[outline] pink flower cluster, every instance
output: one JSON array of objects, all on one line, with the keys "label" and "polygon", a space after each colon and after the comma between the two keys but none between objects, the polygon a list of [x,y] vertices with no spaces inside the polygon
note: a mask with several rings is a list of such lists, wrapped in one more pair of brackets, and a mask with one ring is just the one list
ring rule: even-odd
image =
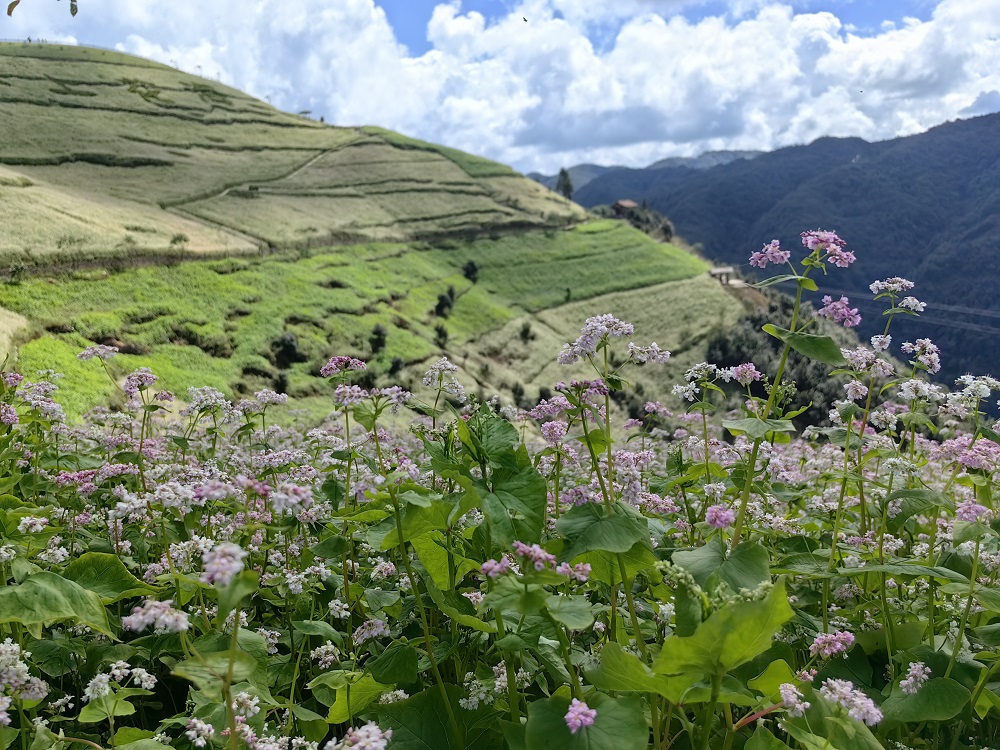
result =
[{"label": "pink flower cluster", "polygon": [[122,619],[122,627],[127,630],[140,631],[152,625],[156,633],[168,633],[185,631],[189,629],[189,619],[186,613],[173,607],[171,601],[158,601],[154,599],[147,599],[142,605],[134,607],[131,614]]},{"label": "pink flower cluster", "polygon": [[596,719],[597,711],[591,708],[584,702],[574,698],[564,718],[565,721],[572,734],[576,734],[580,729],[594,724]]},{"label": "pink flower cluster", "polygon": [[731,509],[724,505],[718,504],[709,507],[706,511],[705,519],[708,524],[713,527],[719,529],[727,528],[733,524],[735,520],[735,513]]},{"label": "pink flower cluster", "polygon": [[819,656],[823,658],[829,658],[838,654],[846,654],[847,651],[854,642],[855,638],[853,634],[847,631],[838,631],[831,634],[825,633],[817,635],[810,647],[810,654],[813,656]]},{"label": "pink flower cluster", "polygon": [[847,296],[841,296],[839,300],[834,300],[830,295],[826,295],[822,298],[824,305],[817,311],[817,315],[833,321],[846,327],[855,327],[859,325],[862,320],[857,308],[851,308]]},{"label": "pink flower cluster", "polygon": [[505,558],[498,561],[494,559],[490,559],[483,563],[480,569],[483,575],[495,580],[509,570],[509,563]]},{"label": "pink flower cluster", "polygon": [[873,701],[861,691],[856,689],[850,681],[831,678],[824,681],[819,692],[824,699],[837,704],[845,709],[850,717],[862,722],[869,726],[873,726],[882,720],[882,714]]},{"label": "pink flower cluster", "polygon": [[848,268],[856,259],[854,253],[845,249],[846,244],[835,232],[821,230],[806,231],[800,235],[804,246],[811,251],[819,251],[823,260],[827,261],[840,268]]},{"label": "pink flower cluster", "polygon": [[385,750],[386,746],[393,735],[393,729],[381,730],[375,722],[369,721],[364,726],[349,729],[343,739],[338,742],[327,743],[326,750],[348,750],[352,748],[359,750]]},{"label": "pink flower cluster", "polygon": [[98,344],[86,348],[77,355],[77,359],[85,361],[96,357],[102,360],[106,360],[116,355],[119,351],[119,347]]},{"label": "pink flower cluster", "polygon": [[923,685],[927,682],[931,675],[931,670],[922,662],[911,662],[906,675],[900,682],[900,687],[903,693],[910,695],[916,694]]},{"label": "pink flower cluster", "polygon": [[246,552],[237,545],[230,542],[222,542],[203,554],[203,561],[204,569],[200,580],[210,585],[227,586],[232,580],[243,568],[243,559],[247,556]]},{"label": "pink flower cluster", "polygon": [[516,554],[522,557],[527,561],[532,563],[536,571],[540,571],[550,566],[554,566],[556,561],[555,555],[547,552],[537,544],[528,545],[520,541],[515,541],[512,546]]},{"label": "pink flower cluster", "polygon": [[364,371],[367,367],[366,363],[358,359],[342,355],[338,355],[330,358],[326,364],[321,367],[320,371],[321,377],[327,377],[349,371]]},{"label": "pink flower cluster", "polygon": [[610,337],[625,337],[634,335],[634,325],[620,320],[609,313],[589,318],[585,321],[579,337],[572,343],[565,343],[556,360],[561,364],[570,364],[595,353],[600,343]]},{"label": "pink flower cluster", "polygon": [[770,263],[779,264],[783,264],[788,262],[790,258],[790,251],[781,250],[778,239],[774,239],[769,243],[764,245],[761,251],[755,252],[751,254],[749,261],[750,266],[763,269]]}]

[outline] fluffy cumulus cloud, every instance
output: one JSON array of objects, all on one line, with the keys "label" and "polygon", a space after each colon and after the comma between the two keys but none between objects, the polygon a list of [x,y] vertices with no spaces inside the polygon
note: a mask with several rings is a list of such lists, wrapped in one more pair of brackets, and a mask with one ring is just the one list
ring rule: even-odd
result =
[{"label": "fluffy cumulus cloud", "polygon": [[82,14],[71,23],[35,0],[16,14],[13,29],[42,27],[36,35],[101,42],[222,80],[292,111],[310,110],[336,124],[377,124],[496,158],[528,171],[587,161],[641,165],[669,155],[690,155],[713,149],[769,149],[831,135],[881,139],[917,132],[956,117],[996,110],[1000,98],[1000,5],[996,0],[941,0],[926,20],[906,19],[862,35],[828,12],[814,12],[773,0],[739,0],[716,15],[679,13],[701,5],[700,0],[523,0],[507,3],[509,13],[490,19],[454,0],[434,7],[426,28],[429,50],[414,56],[401,44],[376,0],[212,0],[179,0],[157,5],[124,0],[85,0]]}]

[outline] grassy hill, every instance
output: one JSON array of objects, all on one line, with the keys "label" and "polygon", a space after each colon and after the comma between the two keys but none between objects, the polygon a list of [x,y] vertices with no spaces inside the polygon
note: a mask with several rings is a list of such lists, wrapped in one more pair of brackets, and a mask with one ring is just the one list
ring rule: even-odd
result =
[{"label": "grassy hill", "polygon": [[188,235],[188,250],[241,252],[262,246],[313,247],[337,241],[404,240],[430,234],[559,225],[584,218],[582,210],[500,164],[372,127],[334,127],[280,111],[237,90],[132,56],[89,48],[0,43],[0,219],[5,227],[0,252],[41,254],[58,249],[89,252],[167,249],[176,233]]},{"label": "grassy hill", "polygon": [[649,370],[642,383],[651,397],[661,393],[680,368],[699,358],[710,332],[732,324],[744,307],[706,276],[708,264],[678,247],[657,242],[617,221],[589,220],[582,209],[498,163],[373,127],[335,127],[286,113],[232,89],[141,59],[102,50],[44,45],[2,44],[0,52],[0,268],[16,272],[0,289],[0,341],[18,343],[18,368],[29,375],[46,368],[62,372],[61,395],[72,415],[120,396],[98,366],[77,361],[75,354],[90,343],[114,344],[124,352],[112,364],[118,374],[149,365],[179,395],[191,385],[212,385],[234,396],[267,387],[288,391],[309,412],[328,408],[328,387],[317,375],[322,362],[337,352],[364,357],[376,381],[410,383],[442,352],[462,364],[469,389],[532,397],[556,380],[586,373],[554,367],[554,355],[589,315],[608,311],[636,321],[639,336],[675,350],[677,363],[665,373]]},{"label": "grassy hill", "polygon": [[573,196],[587,206],[609,203],[623,196],[642,199],[671,218],[679,234],[690,242],[702,242],[706,256],[747,267],[748,250],[776,237],[793,247],[800,231],[818,226],[836,230],[857,254],[858,261],[849,271],[831,274],[830,284],[849,296],[865,317],[861,330],[865,336],[882,331],[881,309],[871,304],[867,286],[873,279],[901,275],[918,283],[915,294],[929,305],[919,321],[900,320],[896,337],[932,336],[942,348],[942,378],[954,378],[966,372],[998,374],[1000,355],[1000,278],[994,272],[1000,239],[1000,114],[943,124],[923,134],[876,143],[855,139],[824,138],[806,146],[797,146],[701,171],[686,169],[615,170],[593,180]]}]

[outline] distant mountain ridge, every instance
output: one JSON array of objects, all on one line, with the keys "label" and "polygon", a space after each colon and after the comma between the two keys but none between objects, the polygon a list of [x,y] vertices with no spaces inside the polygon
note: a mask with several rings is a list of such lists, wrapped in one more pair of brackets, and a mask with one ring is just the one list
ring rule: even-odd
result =
[{"label": "distant mountain ridge", "polygon": [[[704,153],[696,157],[668,157],[657,161],[644,168],[651,170],[670,168],[685,168],[693,170],[703,170],[741,159],[753,159],[765,152],[759,151],[714,151]],[[574,188],[578,190],[598,178],[618,170],[629,170],[623,166],[604,166],[592,164],[581,164],[567,168]],[[559,174],[547,175],[534,172],[526,175],[554,191]]]},{"label": "distant mountain ridge", "polygon": [[862,335],[881,332],[883,319],[866,286],[874,279],[900,275],[917,282],[916,296],[929,304],[920,321],[904,320],[894,323],[897,342],[917,336],[932,336],[942,348],[943,376],[951,378],[967,372],[1000,374],[1000,277],[997,273],[1000,243],[1000,113],[946,123],[922,134],[873,143],[856,138],[822,138],[806,146],[791,147],[698,170],[682,167],[613,170],[599,176],[577,190],[573,199],[589,208],[624,198],[647,201],[649,206],[667,215],[687,242],[700,243],[707,258],[740,266],[749,275],[748,255],[775,237],[788,247],[797,246],[800,231],[818,227],[836,230],[856,253],[859,261],[849,270],[831,269],[826,289],[846,293],[863,314]]}]

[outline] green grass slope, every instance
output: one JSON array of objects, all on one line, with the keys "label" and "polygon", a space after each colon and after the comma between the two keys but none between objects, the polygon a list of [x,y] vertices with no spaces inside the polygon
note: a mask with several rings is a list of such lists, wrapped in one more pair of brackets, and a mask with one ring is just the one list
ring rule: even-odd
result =
[{"label": "green grass slope", "polygon": [[504,166],[480,158],[371,127],[335,127],[281,111],[234,89],[129,55],[79,47],[0,42],[0,196],[0,253],[36,256],[59,250],[91,254],[165,249],[176,234],[187,235],[186,250],[235,254],[263,247],[316,247],[333,242],[398,241],[429,235],[559,225],[583,219],[582,210]]},{"label": "green grass slope", "polygon": [[[373,374],[408,384],[443,353],[463,365],[468,388],[512,393],[519,384],[531,396],[558,379],[583,373],[552,370],[555,354],[587,316],[609,311],[638,321],[638,335],[682,351],[692,349],[714,326],[730,324],[743,308],[707,276],[705,263],[675,246],[661,244],[620,223],[598,222],[566,230],[535,231],[489,238],[411,243],[377,243],[329,248],[309,257],[242,258],[129,269],[115,273],[100,269],[58,278],[38,278],[0,286],[0,305],[31,321],[19,350],[18,369],[28,375],[50,368],[66,374],[59,387],[73,415],[117,397],[113,386],[94,362],[77,362],[76,353],[93,342],[118,345],[124,353],[112,362],[123,373],[147,365],[163,378],[164,386],[182,395],[189,385],[212,385],[233,395],[276,386],[320,411],[328,406],[326,384],[318,376],[319,367],[335,352],[365,357]],[[455,302],[447,317],[434,314],[437,299],[452,290]],[[377,325],[386,331],[384,348],[375,352],[370,339]],[[480,267],[473,283],[460,270],[471,259]],[[447,332],[447,342],[440,341],[440,327]]]}]

